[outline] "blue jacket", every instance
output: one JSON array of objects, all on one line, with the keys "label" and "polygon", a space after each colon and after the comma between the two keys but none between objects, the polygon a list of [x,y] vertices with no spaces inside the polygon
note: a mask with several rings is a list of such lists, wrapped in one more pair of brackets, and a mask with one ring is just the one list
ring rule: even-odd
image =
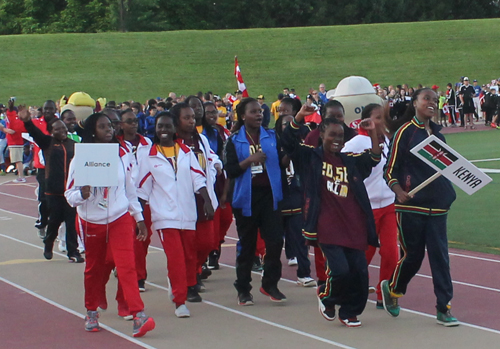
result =
[{"label": "blue jacket", "polygon": [[[244,170],[238,164],[250,156],[250,145],[247,139],[245,127],[243,125],[239,130],[228,139],[225,150],[225,169],[229,177],[234,180],[234,186],[232,196],[232,208],[242,209],[243,216],[251,216],[252,192],[252,176],[250,167]],[[273,197],[273,209],[278,210],[278,202],[282,200],[283,196],[282,191],[281,172],[280,165],[282,155],[280,151],[281,147],[274,131],[260,127],[260,143],[262,150],[266,155],[266,160],[265,165],[271,186]]]}]

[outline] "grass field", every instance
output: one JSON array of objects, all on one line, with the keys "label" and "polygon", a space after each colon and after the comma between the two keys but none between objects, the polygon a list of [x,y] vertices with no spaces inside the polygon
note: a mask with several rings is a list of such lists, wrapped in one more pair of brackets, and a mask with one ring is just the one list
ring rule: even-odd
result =
[{"label": "grass field", "polygon": [[[491,183],[476,193],[470,196],[456,187],[457,199],[453,205],[448,218],[448,235],[451,247],[490,253],[500,254],[500,240],[497,235],[499,230],[497,212],[500,194],[500,174],[487,174],[493,179]],[[496,147],[500,133],[495,130],[487,131],[451,134],[446,136],[448,144],[469,160],[500,158]],[[500,168],[500,161],[474,163],[480,168]]]},{"label": "grass field", "polygon": [[[285,86],[295,89],[304,98],[309,87],[316,87],[322,82],[333,89],[341,78],[352,75],[361,75],[383,85],[403,83],[445,86],[447,82],[454,82],[464,75],[477,79],[482,83],[498,74],[489,63],[497,60],[496,40],[491,28],[500,27],[500,19],[482,20],[408,23],[323,27],[210,31],[189,31],[154,33],[115,33],[0,36],[0,72],[2,79],[0,86],[0,102],[5,103],[10,96],[16,96],[19,103],[39,105],[46,99],[58,99],[61,95],[83,90],[95,98],[102,96],[117,101],[132,99],[142,101],[152,97],[165,96],[171,91],[187,94],[210,90],[216,93],[235,91],[234,55],[238,55],[244,79],[251,95],[265,94],[270,103]],[[500,254],[500,242],[497,231],[496,204],[500,195],[500,174],[491,174],[493,182],[471,197],[457,189],[458,197],[452,208],[449,218],[449,235],[451,246]],[[499,157],[497,153],[498,132],[487,131],[447,135],[448,142],[469,160]],[[476,164],[484,168],[500,168],[500,161]]]},{"label": "grass field", "polygon": [[343,77],[359,74],[383,85],[403,83],[445,86],[449,82],[454,82],[464,75],[478,79],[481,83],[498,75],[492,68],[497,59],[497,41],[491,30],[500,26],[500,19],[384,24],[322,27],[205,31],[192,31],[136,33],[66,34],[0,36],[0,72],[2,79],[0,86],[0,102],[5,103],[10,96],[17,96],[18,102],[39,105],[48,98],[55,99],[82,89],[94,98],[103,97],[118,101],[131,99],[142,101],[152,97],[165,96],[171,91],[187,94],[210,90],[218,94],[236,90],[235,79],[233,75],[234,56],[238,55],[243,76],[251,95],[264,94],[271,103],[284,86],[295,88],[300,97],[305,97],[310,86],[316,89],[321,82],[327,83],[327,88],[334,88]]}]

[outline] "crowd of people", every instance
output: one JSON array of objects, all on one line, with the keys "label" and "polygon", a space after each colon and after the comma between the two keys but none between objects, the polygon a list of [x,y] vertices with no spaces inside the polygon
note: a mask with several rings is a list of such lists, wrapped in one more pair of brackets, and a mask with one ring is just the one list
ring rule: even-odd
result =
[{"label": "crowd of people", "polygon": [[[57,238],[65,241],[64,250],[71,261],[85,264],[86,331],[99,331],[99,311],[108,309],[105,286],[113,269],[118,280],[118,315],[133,322],[133,335],[139,338],[155,327],[154,320],[146,315],[140,293],[146,290],[147,268],[146,259],[152,233],[158,234],[166,256],[171,300],[178,318],[191,317],[186,302],[201,302],[206,280],[219,268],[221,245],[234,217],[238,236],[235,289],[239,306],[253,305],[252,270],[263,270],[259,291],[275,302],[286,302],[287,298],[278,287],[282,271],[281,252],[284,246],[289,265],[297,265],[297,285],[317,288],[319,311],[326,320],[333,321],[337,316],[346,327],[359,327],[369,292],[376,292],[376,307],[395,317],[399,315],[399,298],[406,293],[408,284],[420,268],[427,247],[436,297],[437,322],[445,326],[457,326],[459,321],[451,314],[452,287],[449,264],[446,225],[447,213],[456,196],[446,177],[439,178],[414,195],[412,190],[435,173],[408,151],[431,134],[444,141],[440,125],[463,123],[463,127],[474,127],[474,92],[481,99],[478,117],[494,125],[493,114],[484,107],[487,93],[498,90],[498,85],[477,92],[465,77],[456,95],[453,85],[445,97],[436,86],[413,89],[406,85],[375,89],[386,103],[365,105],[356,128],[346,126],[344,105],[334,99],[328,99],[325,84],[310,90],[303,104],[293,89],[286,88],[269,108],[263,95],[243,98],[241,91],[221,97],[209,93],[179,97],[173,92],[165,99],[150,99],[145,104],[129,101],[118,103],[112,101],[80,121],[72,110],[61,111],[57,103],[48,99],[40,109],[17,105],[13,97],[6,108],[2,105],[1,144],[7,143],[11,163],[17,170],[17,182],[25,182],[23,151],[28,138],[38,181],[39,218],[35,225],[44,244],[44,257],[52,260],[54,244]],[[75,144],[80,143],[115,143],[119,145],[118,185],[111,187],[76,186],[73,160]],[[379,280],[369,279],[368,266],[378,247],[381,259]],[[461,113],[456,119],[454,109],[444,119],[441,114],[446,105],[450,111],[452,98]],[[312,275],[308,249],[313,249],[317,275]],[[275,127],[268,128],[273,118]]]}]

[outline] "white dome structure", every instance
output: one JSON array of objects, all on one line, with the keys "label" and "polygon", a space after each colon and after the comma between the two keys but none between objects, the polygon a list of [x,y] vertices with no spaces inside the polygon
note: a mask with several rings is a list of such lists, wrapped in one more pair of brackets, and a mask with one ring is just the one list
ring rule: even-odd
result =
[{"label": "white dome structure", "polygon": [[343,79],[339,82],[332,97],[343,105],[345,110],[345,123],[348,124],[357,119],[361,118],[361,112],[365,106],[371,103],[376,103],[384,106],[384,102],[375,92],[375,90],[370,81],[364,77],[358,76],[351,76]]}]

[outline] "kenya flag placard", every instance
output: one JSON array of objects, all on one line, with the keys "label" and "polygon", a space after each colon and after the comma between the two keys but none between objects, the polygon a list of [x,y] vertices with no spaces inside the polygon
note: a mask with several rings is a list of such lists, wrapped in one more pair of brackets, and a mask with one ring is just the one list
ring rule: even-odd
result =
[{"label": "kenya flag placard", "polygon": [[[484,173],[473,164],[441,140],[434,135],[431,135],[415,146],[411,149],[411,153],[445,177],[465,192],[470,195],[474,193],[492,181],[492,179]],[[437,179],[434,174],[428,179]],[[432,182],[431,180],[426,185]]]},{"label": "kenya flag placard", "polygon": [[459,159],[454,155],[447,149],[439,144],[435,141],[431,141],[431,142],[417,152],[424,157],[433,164],[440,169],[443,170]]}]

